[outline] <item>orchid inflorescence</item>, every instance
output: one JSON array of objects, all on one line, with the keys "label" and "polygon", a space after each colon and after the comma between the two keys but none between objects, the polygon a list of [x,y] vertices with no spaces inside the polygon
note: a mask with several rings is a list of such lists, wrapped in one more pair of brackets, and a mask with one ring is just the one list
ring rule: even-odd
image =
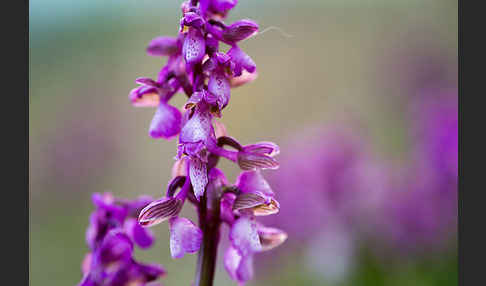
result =
[{"label": "orchid inflorescence", "polygon": [[[156,79],[142,77],[135,80],[139,86],[130,92],[129,97],[132,104],[137,107],[158,107],[149,127],[149,135],[156,139],[163,138],[169,140],[179,135],[179,143],[175,162],[165,196],[157,200],[144,201],[144,207],[137,210],[138,223],[134,223],[132,202],[124,202],[121,206],[108,194],[95,196],[95,203],[98,208],[93,214],[88,233],[88,241],[93,251],[90,266],[86,268],[84,281],[91,281],[92,285],[144,285],[165,273],[160,267],[146,266],[136,263],[132,256],[133,242],[143,248],[150,247],[153,239],[147,228],[168,220],[170,232],[170,251],[173,258],[181,258],[187,253],[199,252],[196,274],[194,285],[212,285],[221,224],[230,226],[229,236],[230,244],[224,255],[224,265],[231,278],[242,284],[253,277],[253,258],[255,253],[272,249],[285,241],[288,235],[279,229],[264,226],[256,221],[255,217],[276,214],[280,207],[272,190],[260,171],[264,169],[276,169],[279,165],[274,156],[279,153],[279,147],[271,142],[260,142],[248,145],[243,145],[228,135],[223,124],[215,119],[222,117],[222,112],[230,101],[230,89],[252,81],[257,77],[256,66],[253,60],[239,48],[238,43],[258,33],[258,24],[250,20],[239,20],[227,26],[223,20],[231,9],[237,4],[237,0],[188,0],[181,5],[182,15],[178,37],[156,37],[148,44],[147,53],[153,56],[167,56],[168,60]],[[230,184],[221,170],[216,167],[221,156],[237,164],[242,171],[234,184]],[[198,212],[199,226],[179,214],[186,200],[193,204]],[[181,111],[167,102],[180,91],[189,98]],[[220,42],[230,46],[227,52],[220,52],[219,47]],[[94,220],[101,213],[105,214],[102,223]],[[124,210],[123,216],[118,214],[118,207]],[[99,245],[91,245],[94,236]],[[114,282],[114,274],[122,283]]]}]

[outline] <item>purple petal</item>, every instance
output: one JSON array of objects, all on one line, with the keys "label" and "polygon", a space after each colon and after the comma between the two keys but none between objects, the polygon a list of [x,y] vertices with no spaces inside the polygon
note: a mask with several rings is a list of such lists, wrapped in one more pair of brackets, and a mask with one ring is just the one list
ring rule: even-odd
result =
[{"label": "purple petal", "polygon": [[231,60],[235,63],[237,67],[241,67],[235,75],[239,77],[242,73],[241,72],[241,68],[245,69],[246,70],[250,73],[251,73],[255,72],[256,68],[256,64],[255,63],[251,58],[251,57],[242,51],[239,47],[235,45],[226,53],[231,57]]},{"label": "purple petal", "polygon": [[197,91],[193,93],[184,106],[184,109],[188,110],[194,107],[206,97],[206,91],[204,90],[202,91]]},{"label": "purple petal", "polygon": [[219,13],[225,13],[229,10],[236,6],[236,4],[239,2],[236,0],[212,0],[211,3],[211,9]]},{"label": "purple petal", "polygon": [[120,230],[122,229],[117,229],[111,231],[107,234],[99,248],[97,250],[95,260],[96,258],[95,264],[108,265],[117,262],[126,263],[130,261],[132,256],[133,250],[133,245],[129,237]]},{"label": "purple petal", "polygon": [[252,279],[254,271],[253,270],[253,255],[243,256],[236,271],[238,281],[243,282],[245,282],[251,279]]},{"label": "purple petal", "polygon": [[199,159],[197,158],[191,158],[189,172],[190,177],[192,185],[194,190],[194,194],[198,200],[204,193],[208,180],[206,164]]},{"label": "purple petal", "polygon": [[204,24],[204,20],[201,16],[194,12],[186,12],[183,17],[182,22],[183,25],[192,27],[200,29]]},{"label": "purple petal", "polygon": [[187,64],[193,64],[201,61],[205,54],[205,42],[204,38],[202,34],[199,30],[192,28],[191,27],[184,41],[183,46],[183,52],[184,58]]},{"label": "purple petal", "polygon": [[262,194],[266,196],[273,197],[274,193],[267,181],[264,178],[260,171],[242,171],[238,177],[235,183],[238,187],[243,193],[255,193]]},{"label": "purple petal", "polygon": [[275,214],[279,212],[280,206],[278,202],[274,199],[270,197],[264,195],[260,193],[240,193],[236,199],[233,206],[233,210],[237,211],[239,213],[249,213],[256,216],[263,216]]},{"label": "purple petal", "polygon": [[261,251],[262,247],[259,237],[257,229],[257,225],[255,221],[247,217],[241,217],[232,225],[230,232],[230,240],[232,241],[232,245],[240,252],[242,256],[246,256],[252,253],[256,252]]},{"label": "purple petal", "polygon": [[181,128],[182,117],[180,111],[176,108],[170,105],[161,102],[154,116],[150,125],[149,131],[149,135],[154,138],[163,138],[168,139],[178,134]]},{"label": "purple petal", "polygon": [[217,105],[219,108],[219,110],[223,109],[228,103],[230,99],[230,86],[229,79],[225,76],[223,72],[213,72],[210,77],[208,83],[208,90],[210,94],[207,98],[208,103],[212,105]]},{"label": "purple petal", "polygon": [[161,36],[153,39],[151,41],[148,46],[146,50],[149,55],[156,56],[169,56],[178,52],[177,39],[177,38],[165,36]]},{"label": "purple petal", "polygon": [[233,212],[233,205],[236,198],[235,194],[229,193],[225,193],[222,198],[221,200],[220,207],[220,214],[221,220],[231,225],[234,221],[235,220],[235,216]]},{"label": "purple petal", "polygon": [[187,157],[185,157],[180,159],[175,162],[172,168],[172,172],[171,173],[173,178],[180,176],[187,176],[188,172]]},{"label": "purple petal", "polygon": [[245,70],[243,70],[241,75],[236,77],[231,77],[230,80],[230,86],[234,88],[234,87],[238,87],[245,84],[253,81],[258,77],[258,73],[256,71],[252,73],[250,73]]},{"label": "purple petal", "polygon": [[125,221],[124,227],[125,231],[130,238],[142,249],[150,247],[153,243],[154,239],[153,235],[149,229],[145,228],[144,228],[138,223],[136,219],[127,219],[129,220]]},{"label": "purple petal", "polygon": [[187,253],[194,253],[198,251],[200,247],[203,235],[201,230],[191,221],[189,219],[177,217],[174,217],[169,220],[170,230],[170,248],[171,254],[173,258],[181,258]]},{"label": "purple petal", "polygon": [[238,154],[238,164],[242,170],[247,170],[270,169],[279,169],[279,164],[276,159],[268,155],[263,154],[240,151]]},{"label": "purple petal", "polygon": [[186,123],[182,129],[180,135],[179,139],[180,143],[184,144],[189,143],[195,143],[206,142],[214,137],[214,130],[211,124],[212,118],[208,108],[198,103],[193,115]]},{"label": "purple petal", "polygon": [[235,22],[225,29],[222,34],[223,40],[234,43],[245,39],[257,33],[258,29],[258,24],[251,20],[240,20]]},{"label": "purple petal", "polygon": [[183,205],[183,201],[177,198],[168,198],[166,197],[159,200],[157,200],[151,203],[141,211],[138,220],[139,224],[145,227],[149,227],[160,223],[168,219],[173,216],[176,216],[181,210]]},{"label": "purple petal", "polygon": [[266,251],[274,248],[280,245],[287,239],[288,235],[283,231],[279,229],[270,227],[266,227],[262,225],[258,225],[258,232],[262,246],[262,251]]},{"label": "purple petal", "polygon": [[231,246],[227,248],[227,249],[224,256],[224,266],[226,270],[232,279],[238,281],[238,278],[236,272],[240,263],[241,259],[241,255],[239,253],[237,249],[232,246]]},{"label": "purple petal", "polygon": [[270,156],[274,156],[280,154],[280,150],[278,145],[272,142],[264,141],[245,146],[242,148],[247,152],[248,152],[259,154],[265,154]]},{"label": "purple petal", "polygon": [[155,107],[159,105],[160,103],[160,96],[157,91],[154,87],[141,86],[130,91],[129,98],[133,106],[138,107]]},{"label": "purple petal", "polygon": [[159,87],[159,84],[152,79],[150,78],[144,77],[140,77],[135,80],[135,81],[137,84],[144,85],[151,87]]}]

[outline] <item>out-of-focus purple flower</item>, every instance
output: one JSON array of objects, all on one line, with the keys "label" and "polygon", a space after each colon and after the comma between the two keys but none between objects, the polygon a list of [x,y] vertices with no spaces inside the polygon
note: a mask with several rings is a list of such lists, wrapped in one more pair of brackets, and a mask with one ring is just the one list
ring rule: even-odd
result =
[{"label": "out-of-focus purple flower", "polygon": [[135,261],[133,257],[134,243],[143,248],[149,248],[153,243],[154,239],[151,232],[141,227],[137,222],[138,211],[149,202],[151,198],[143,196],[136,200],[115,199],[110,193],[99,194],[95,193],[92,200],[97,209],[92,213],[87,233],[87,241],[92,251],[85,256],[82,264],[83,276],[80,286],[97,285],[143,285],[147,282],[153,281],[165,274],[165,270],[157,265],[144,265]]},{"label": "out-of-focus purple flower", "polygon": [[278,216],[266,217],[264,221],[271,222],[279,226],[284,226],[290,232],[292,237],[305,240],[310,238],[313,233],[323,228],[326,223],[334,220],[336,216],[346,218],[359,211],[361,203],[367,200],[373,193],[383,188],[380,176],[383,170],[372,175],[377,180],[370,180],[362,167],[377,164],[371,159],[366,142],[353,129],[342,127],[312,130],[304,134],[300,134],[287,143],[285,148],[291,148],[294,152],[286,152],[280,161],[282,166],[278,172],[268,178],[269,182],[279,191],[279,202],[282,207]]}]

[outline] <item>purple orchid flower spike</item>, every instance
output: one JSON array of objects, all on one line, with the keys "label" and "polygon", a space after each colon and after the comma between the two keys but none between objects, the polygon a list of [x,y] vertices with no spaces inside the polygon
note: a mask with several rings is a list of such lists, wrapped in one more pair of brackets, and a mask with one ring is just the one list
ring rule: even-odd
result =
[{"label": "purple orchid flower spike", "polygon": [[[157,279],[165,275],[165,271],[160,265],[140,263],[133,256],[134,248],[148,249],[154,244],[155,238],[149,228],[167,220],[170,232],[170,250],[172,258],[181,258],[187,254],[199,252],[194,286],[213,285],[221,225],[226,224],[230,229],[229,239],[231,243],[224,258],[224,264],[231,278],[243,284],[253,277],[253,258],[256,253],[275,248],[286,240],[288,234],[276,228],[266,227],[256,221],[257,217],[279,213],[280,207],[273,191],[261,173],[263,169],[277,169],[279,164],[274,157],[279,153],[279,147],[271,142],[260,142],[244,146],[229,135],[221,120],[222,112],[230,103],[231,89],[253,81],[257,78],[256,65],[252,58],[239,47],[238,43],[258,33],[258,24],[251,20],[239,20],[227,25],[224,21],[229,11],[237,4],[238,0],[187,0],[181,4],[180,28],[177,36],[159,36],[152,39],[145,50],[149,56],[168,57],[165,65],[160,69],[156,80],[146,77],[137,78],[135,82],[140,85],[129,92],[129,99],[134,107],[157,107],[149,127],[149,136],[156,139],[163,138],[169,140],[178,136],[178,148],[166,194],[157,200],[143,195],[135,200],[116,199],[109,193],[92,195],[96,209],[91,215],[86,237],[90,249],[82,264],[83,278],[79,286],[159,285]],[[243,171],[233,185],[228,183],[225,175],[217,166],[222,157],[238,165]],[[194,205],[198,213],[199,225],[179,215],[186,201]],[[178,93],[186,94],[187,100],[181,110],[168,102]],[[221,42],[231,47],[226,53],[220,50]]]}]

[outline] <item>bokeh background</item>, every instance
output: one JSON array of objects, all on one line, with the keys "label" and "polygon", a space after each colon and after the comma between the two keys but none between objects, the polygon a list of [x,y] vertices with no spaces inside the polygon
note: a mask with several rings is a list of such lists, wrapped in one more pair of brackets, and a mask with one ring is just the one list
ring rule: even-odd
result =
[{"label": "bokeh background", "polygon": [[[414,156],[417,143],[425,140],[424,132],[414,132],[414,126],[426,125],[427,120],[412,112],[410,106],[420,105],[421,98],[435,97],[432,110],[444,99],[457,104],[457,74],[458,32],[457,1],[447,0],[365,0],[240,0],[227,22],[250,17],[258,22],[262,30],[273,25],[283,30],[272,29],[245,41],[240,46],[257,62],[258,80],[232,91],[231,103],[225,110],[223,120],[230,134],[246,144],[262,140],[274,141],[282,145],[282,174],[300,174],[316,157],[321,165],[330,153],[320,152],[334,134],[327,129],[350,130],[367,149],[366,159],[382,165],[366,180],[380,184],[379,205],[368,206],[375,218],[388,215],[380,210],[384,204],[392,208],[403,199],[388,195],[398,188],[407,193],[416,180],[405,170],[425,169]],[[152,38],[159,35],[176,35],[180,14],[180,0],[30,0],[29,29],[30,54],[29,103],[30,285],[76,285],[81,279],[80,264],[86,252],[85,232],[92,209],[91,196],[93,192],[110,191],[117,196],[134,198],[144,193],[158,198],[168,182],[176,148],[176,141],[153,140],[148,135],[148,126],[155,110],[134,108],[128,102],[128,92],[135,86],[134,79],[140,76],[155,77],[166,60],[145,55],[145,47]],[[409,211],[413,216],[396,222],[394,226],[382,225],[375,220],[346,223],[346,228],[336,223],[306,229],[304,208],[299,205],[299,196],[308,200],[307,192],[325,192],[325,186],[305,180],[283,185],[277,171],[265,171],[278,196],[292,199],[282,200],[283,219],[272,221],[284,230],[289,223],[289,240],[273,253],[258,254],[256,276],[248,285],[457,285],[456,211],[452,206],[443,217],[444,206],[436,206],[433,196],[411,198],[412,202],[420,201],[423,212]],[[194,274],[196,255],[187,255],[181,260],[172,260],[169,253],[168,228],[163,224],[154,228],[157,239],[154,249],[137,253],[142,260],[161,263],[170,272],[163,280],[164,285],[188,285]],[[387,232],[405,221],[417,224],[435,215],[438,219],[451,214],[438,234],[425,243],[418,241],[397,242]],[[216,285],[234,285],[220,263],[216,275]],[[222,163],[231,182],[237,177],[238,169],[227,162]],[[439,156],[454,156],[454,149],[439,152]],[[184,97],[180,96],[174,101],[179,107],[184,103]],[[402,233],[402,238],[414,235],[414,229]],[[329,201],[324,202],[313,207],[327,209]],[[312,167],[316,178],[321,176],[319,167]],[[187,216],[195,218],[190,209],[183,209]]]}]

